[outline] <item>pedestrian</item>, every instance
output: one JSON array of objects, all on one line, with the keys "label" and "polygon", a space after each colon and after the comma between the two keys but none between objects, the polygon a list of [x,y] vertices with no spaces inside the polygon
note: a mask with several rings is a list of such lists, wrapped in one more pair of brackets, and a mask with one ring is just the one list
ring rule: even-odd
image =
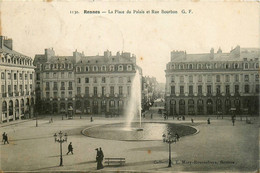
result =
[{"label": "pedestrian", "polygon": [[194,123],[193,117],[192,119],[191,117],[191,122]]},{"label": "pedestrian", "polygon": [[6,133],[4,137],[4,144],[7,142],[9,144],[7,133]]},{"label": "pedestrian", "polygon": [[67,155],[71,152],[73,155],[73,151],[72,142],[70,142],[70,144],[68,146],[68,150]]},{"label": "pedestrian", "polygon": [[176,131],[175,136],[177,140],[178,142],[180,138],[180,137],[178,133]]},{"label": "pedestrian", "polygon": [[93,122],[93,118],[92,115],[90,121]]},{"label": "pedestrian", "polygon": [[102,163],[104,155],[102,150],[100,147],[100,149],[97,153],[97,159],[96,157],[97,161],[97,170],[102,169],[103,169],[103,164]]},{"label": "pedestrian", "polygon": [[183,114],[182,119],[183,120],[185,120],[185,116]]},{"label": "pedestrian", "polygon": [[97,147],[96,149],[95,149],[97,153],[96,154],[96,163],[98,161],[99,151]]},{"label": "pedestrian", "polygon": [[210,124],[210,118],[207,119],[207,124]]},{"label": "pedestrian", "polygon": [[2,135],[2,142],[6,141],[5,140],[5,131]]},{"label": "pedestrian", "polygon": [[232,123],[234,127],[235,121],[235,116],[232,116]]}]

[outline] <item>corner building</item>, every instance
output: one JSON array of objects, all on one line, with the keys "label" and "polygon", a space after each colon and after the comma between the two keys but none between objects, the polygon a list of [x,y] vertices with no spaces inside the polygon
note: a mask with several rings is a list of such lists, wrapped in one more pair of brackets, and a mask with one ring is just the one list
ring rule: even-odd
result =
[{"label": "corner building", "polygon": [[73,56],[56,56],[53,49],[45,49],[45,54],[35,56],[36,74],[36,98],[38,109],[42,114],[57,114],[67,112],[69,108],[73,108],[73,113],[101,115],[117,115],[122,114],[130,98],[132,81],[138,69],[139,73],[142,73],[140,68],[136,64],[136,57],[128,53],[118,53],[113,57],[110,51],[105,51],[103,56],[85,56],[84,53],[73,52]]},{"label": "corner building", "polygon": [[169,116],[182,115],[203,115],[222,114],[226,115],[231,114],[231,110],[234,110],[236,114],[250,114],[259,115],[259,64],[260,48],[241,48],[239,46],[227,53],[222,53],[221,48],[215,54],[213,49],[211,49],[210,53],[198,54],[187,54],[186,51],[171,51],[171,61],[167,64],[165,72],[166,74],[166,110]]},{"label": "corner building", "polygon": [[1,76],[0,83],[1,90],[0,99],[0,110],[1,114],[0,119],[0,123],[5,122],[13,121],[21,119],[30,118],[34,116],[35,95],[34,88],[34,80],[35,76],[33,62],[32,58],[24,55],[20,53],[13,50],[13,43],[12,39],[7,39],[9,38],[0,35],[0,72]]}]

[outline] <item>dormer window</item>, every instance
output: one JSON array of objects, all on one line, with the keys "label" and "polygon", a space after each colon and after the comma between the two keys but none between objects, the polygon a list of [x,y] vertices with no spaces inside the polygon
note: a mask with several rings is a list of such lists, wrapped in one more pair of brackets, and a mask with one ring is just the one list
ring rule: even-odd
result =
[{"label": "dormer window", "polygon": [[87,65],[85,68],[86,72],[90,71],[89,70],[89,67]]},{"label": "dormer window", "polygon": [[127,65],[127,71],[132,71],[132,65]]},{"label": "dormer window", "polygon": [[245,67],[244,65],[245,69],[246,69],[250,68],[249,67],[248,63],[245,63]]},{"label": "dormer window", "polygon": [[102,71],[106,71],[106,66],[104,65],[103,64],[101,69]]},{"label": "dormer window", "polygon": [[225,64],[225,68],[228,69],[229,68],[229,64]]},{"label": "dormer window", "polygon": [[110,71],[114,71],[114,65],[110,65],[109,69]]},{"label": "dormer window", "polygon": [[97,66],[93,66],[93,71],[98,71],[98,67]]},{"label": "dormer window", "polygon": [[123,71],[123,65],[119,65],[118,67],[118,71]]}]

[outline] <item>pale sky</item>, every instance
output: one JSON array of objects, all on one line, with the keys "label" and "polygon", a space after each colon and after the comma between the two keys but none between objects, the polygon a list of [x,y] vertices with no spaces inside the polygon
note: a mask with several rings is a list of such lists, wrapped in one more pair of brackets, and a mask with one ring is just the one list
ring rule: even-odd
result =
[{"label": "pale sky", "polygon": [[[259,3],[255,2],[175,2],[100,2],[93,1],[84,2],[61,2],[1,2],[1,17],[2,35],[12,38],[14,43],[13,48],[17,51],[34,58],[35,54],[43,54],[45,48],[49,48],[53,47],[57,55],[66,55],[71,56],[76,49],[80,52],[84,51],[85,55],[103,55],[104,50],[110,50],[114,56],[117,51],[129,52],[136,55],[137,59],[137,63],[143,70],[143,75],[156,77],[159,82],[165,82],[165,73],[166,65],[170,60],[170,52],[173,50],[185,50],[189,53],[208,53],[213,46],[216,52],[219,47],[225,52],[229,52],[233,46],[233,48],[238,45],[242,47],[259,47]],[[144,10],[144,12],[151,10],[169,10],[178,11],[179,14],[83,14],[84,10],[98,10],[102,11],[127,10]],[[180,14],[184,8],[187,12],[190,8],[193,14]],[[81,14],[69,14],[72,10],[75,10]]]}]

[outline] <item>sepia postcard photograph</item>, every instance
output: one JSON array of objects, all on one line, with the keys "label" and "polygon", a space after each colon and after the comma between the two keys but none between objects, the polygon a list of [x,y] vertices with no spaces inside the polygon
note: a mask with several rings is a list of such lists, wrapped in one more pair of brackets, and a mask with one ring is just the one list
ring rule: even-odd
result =
[{"label": "sepia postcard photograph", "polygon": [[108,1],[102,0],[15,0],[0,0],[0,131],[2,140],[0,144],[0,172],[29,172],[58,173],[69,172],[90,173],[95,172],[114,173],[227,172],[259,172],[259,104],[260,12],[260,1],[225,1],[187,0],[183,1],[173,0]]}]

